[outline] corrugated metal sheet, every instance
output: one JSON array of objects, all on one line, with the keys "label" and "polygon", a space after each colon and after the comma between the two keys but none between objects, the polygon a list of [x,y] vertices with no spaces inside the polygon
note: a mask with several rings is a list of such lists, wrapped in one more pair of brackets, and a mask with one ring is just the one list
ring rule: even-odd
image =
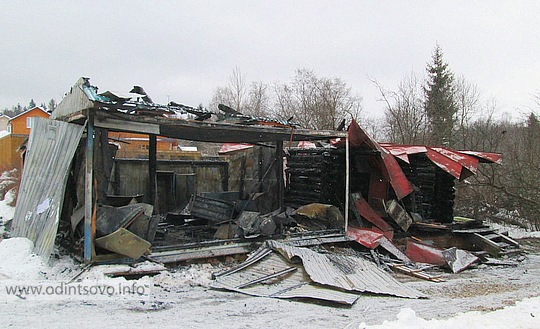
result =
[{"label": "corrugated metal sheet", "polygon": [[385,180],[389,181],[393,188],[398,199],[401,199],[413,192],[412,186],[402,170],[394,156],[386,149],[369,136],[364,130],[362,130],[356,121],[352,120],[348,130],[348,136],[351,148],[356,148],[375,150],[379,151],[380,155],[377,161]]},{"label": "corrugated metal sheet", "polygon": [[275,241],[269,241],[267,242],[273,249],[278,251],[290,261],[294,257],[300,257],[306,272],[314,282],[324,285],[336,287],[347,291],[366,292],[390,295],[409,298],[426,298],[427,296],[416,290],[408,287],[401,283],[369,261],[361,258],[334,254],[321,254],[306,248],[301,248],[293,247],[283,243]]},{"label": "corrugated metal sheet", "polygon": [[489,152],[469,151],[458,151],[461,153],[473,156],[479,159],[481,161],[479,162],[487,163],[491,163],[502,164],[502,154]]},{"label": "corrugated metal sheet", "polygon": [[22,179],[13,221],[13,236],[28,238],[34,242],[34,252],[44,260],[48,260],[53,248],[63,201],[65,187],[71,162],[85,127],[54,120],[35,118],[28,142],[28,151],[23,171]]},{"label": "corrugated metal sheet", "polygon": [[[261,248],[250,256],[243,264],[217,275],[212,287],[218,289],[226,289],[251,295],[282,298],[305,297],[326,300],[348,304],[354,303],[358,298],[360,293],[365,292],[411,298],[423,298],[427,296],[400,283],[391,276],[369,261],[361,258],[331,254],[321,254],[306,248],[300,248],[276,241],[267,241],[267,246]],[[294,257],[299,257],[303,262],[298,262]]]},{"label": "corrugated metal sheet", "polygon": [[[254,296],[282,298],[311,298],[352,305],[360,296],[356,293],[344,292],[316,285],[310,279],[300,264],[290,264],[280,255],[267,248],[263,247],[250,256],[244,263],[226,272],[218,274],[211,287],[217,289],[225,289],[242,293]],[[262,281],[258,281],[262,278],[270,276],[274,273],[285,272],[293,267],[293,271]]]},{"label": "corrugated metal sheet", "polygon": [[380,145],[394,156],[410,164],[408,155],[421,153],[425,153],[430,160],[439,167],[456,178],[462,180],[477,173],[477,169],[479,162],[500,164],[502,160],[502,155],[497,153],[469,151],[457,151],[446,148],[438,147],[431,147],[408,145],[403,145],[387,143],[381,143]]}]

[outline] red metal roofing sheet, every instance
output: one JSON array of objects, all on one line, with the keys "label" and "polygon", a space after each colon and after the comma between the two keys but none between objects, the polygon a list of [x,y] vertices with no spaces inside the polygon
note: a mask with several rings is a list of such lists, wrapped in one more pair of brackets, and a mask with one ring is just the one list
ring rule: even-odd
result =
[{"label": "red metal roofing sheet", "polygon": [[461,153],[469,155],[476,157],[481,161],[479,162],[487,163],[491,163],[502,164],[502,154],[498,153],[487,152],[471,151],[458,151]]},{"label": "red metal roofing sheet", "polygon": [[381,156],[378,161],[379,166],[391,184],[398,199],[402,199],[413,191],[411,183],[409,182],[398,163],[392,154],[369,136],[369,135],[362,130],[356,121],[353,120],[350,125],[348,131],[348,135],[350,146],[365,149],[378,150]]},{"label": "red metal roofing sheet", "polygon": [[433,147],[432,149],[460,164],[474,174],[476,174],[479,161],[478,159],[469,155],[465,154],[445,148],[437,147]]}]

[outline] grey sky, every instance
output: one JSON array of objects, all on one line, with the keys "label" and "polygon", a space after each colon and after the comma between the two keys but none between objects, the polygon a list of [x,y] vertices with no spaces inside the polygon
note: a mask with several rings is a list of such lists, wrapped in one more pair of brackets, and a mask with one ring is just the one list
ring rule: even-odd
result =
[{"label": "grey sky", "polygon": [[382,110],[376,90],[368,77],[373,77],[387,88],[394,89],[407,74],[414,72],[422,76],[436,43],[440,45],[452,71],[481,89],[485,98],[494,97],[502,111],[514,113],[525,112],[535,107],[532,94],[540,92],[540,18],[540,1],[223,1],[0,1],[0,109],[19,103],[26,105],[32,97],[37,104],[55,98],[58,102],[80,76],[85,76],[102,90],[128,91],[132,85],[142,85],[157,103],[166,103],[168,98],[187,105],[209,104],[215,87],[225,85],[234,68],[238,67],[248,81],[289,82],[297,68],[310,68],[319,76],[342,78],[358,94],[363,97],[363,108],[370,114],[380,114]]}]

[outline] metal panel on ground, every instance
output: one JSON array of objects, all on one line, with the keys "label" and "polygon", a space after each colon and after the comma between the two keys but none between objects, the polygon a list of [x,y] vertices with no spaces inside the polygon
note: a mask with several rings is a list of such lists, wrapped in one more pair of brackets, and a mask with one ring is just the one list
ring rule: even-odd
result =
[{"label": "metal panel on ground", "polygon": [[301,260],[306,272],[313,281],[320,284],[337,288],[352,292],[365,292],[390,295],[408,298],[426,298],[426,295],[401,283],[369,261],[362,258],[332,254],[322,254],[306,248],[301,248],[293,247],[277,241],[267,241],[267,244],[280,253],[290,261],[295,257],[299,257]]},{"label": "metal panel on ground", "polygon": [[216,275],[216,278],[211,287],[217,289],[225,289],[255,296],[281,298],[309,298],[329,301],[351,305],[361,296],[357,293],[340,291],[329,287],[325,287],[314,284],[309,278],[300,264],[290,264],[280,255],[265,247],[262,247],[248,258],[244,263],[228,271]]},{"label": "metal panel on ground", "polygon": [[13,236],[28,238],[34,242],[34,253],[47,261],[53,249],[64,197],[64,191],[72,159],[79,143],[84,127],[59,121],[40,118],[35,118],[29,139],[27,156],[23,171],[22,179],[13,221]]}]

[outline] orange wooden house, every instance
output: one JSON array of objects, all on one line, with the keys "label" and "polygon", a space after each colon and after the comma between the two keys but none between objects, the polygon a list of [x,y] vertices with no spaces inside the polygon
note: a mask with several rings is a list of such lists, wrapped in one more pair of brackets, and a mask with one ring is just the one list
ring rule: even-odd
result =
[{"label": "orange wooden house", "polygon": [[49,118],[50,115],[46,111],[39,107],[34,107],[34,108],[24,112],[10,119],[7,124],[7,131],[10,133],[0,138],[0,169],[11,169],[13,168],[22,169],[22,159],[20,155],[17,151],[29,136],[33,117]]},{"label": "orange wooden house", "polygon": [[[148,135],[125,132],[108,132],[109,142],[117,145],[118,149],[116,154],[116,158],[148,158],[149,140]],[[157,136],[156,144],[157,158],[160,159],[174,160],[187,158],[192,159],[202,157],[201,152],[195,147],[185,147],[180,145],[179,140],[162,136]]]}]

